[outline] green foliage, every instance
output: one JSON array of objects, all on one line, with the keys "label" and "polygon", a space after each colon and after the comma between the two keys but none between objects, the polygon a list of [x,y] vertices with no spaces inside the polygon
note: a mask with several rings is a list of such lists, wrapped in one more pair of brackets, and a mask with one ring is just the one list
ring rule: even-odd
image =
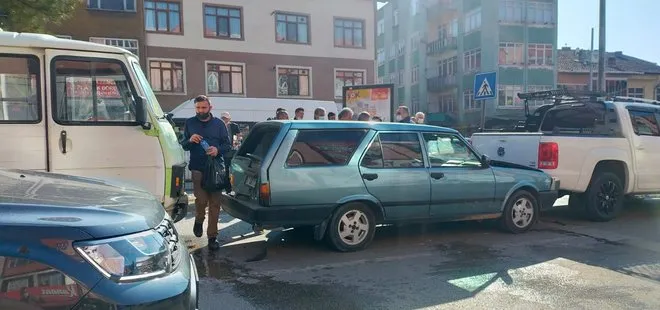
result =
[{"label": "green foliage", "polygon": [[27,32],[37,32],[41,33],[46,32],[47,27],[52,25],[61,23],[71,17],[75,10],[82,2],[79,0],[0,0],[0,28],[6,31]]}]

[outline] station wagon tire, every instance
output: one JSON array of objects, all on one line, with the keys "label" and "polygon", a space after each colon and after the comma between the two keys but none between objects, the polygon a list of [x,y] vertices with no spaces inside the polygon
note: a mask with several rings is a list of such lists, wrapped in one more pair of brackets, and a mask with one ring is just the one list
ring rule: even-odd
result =
[{"label": "station wagon tire", "polygon": [[611,172],[604,171],[596,174],[593,179],[586,192],[586,214],[590,220],[598,222],[604,222],[609,221],[617,217],[620,213],[623,207],[624,197],[624,192],[623,183],[618,175]]},{"label": "station wagon tire", "polygon": [[502,228],[507,231],[516,234],[523,233],[530,229],[537,220],[539,215],[539,208],[538,201],[533,194],[525,190],[518,190],[512,194],[507,202],[500,220]]},{"label": "station wagon tire", "polygon": [[345,252],[359,251],[367,247],[373,239],[375,232],[375,217],[373,212],[370,207],[360,203],[349,203],[339,207],[334,213],[330,221],[326,237],[329,245],[338,251]]}]

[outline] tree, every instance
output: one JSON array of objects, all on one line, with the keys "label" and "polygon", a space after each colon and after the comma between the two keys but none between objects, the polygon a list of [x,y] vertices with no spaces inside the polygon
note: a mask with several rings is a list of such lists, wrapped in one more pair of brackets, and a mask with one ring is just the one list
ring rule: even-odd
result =
[{"label": "tree", "polygon": [[0,27],[6,31],[27,32],[46,32],[48,26],[56,25],[70,18],[74,13],[76,8],[81,4],[81,0],[0,0]]}]

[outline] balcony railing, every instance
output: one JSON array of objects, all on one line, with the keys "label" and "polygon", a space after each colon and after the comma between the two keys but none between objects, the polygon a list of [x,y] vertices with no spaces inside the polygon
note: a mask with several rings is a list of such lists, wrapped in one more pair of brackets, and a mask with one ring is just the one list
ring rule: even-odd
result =
[{"label": "balcony railing", "polygon": [[456,75],[452,75],[450,76],[440,76],[432,77],[427,79],[427,89],[431,92],[440,92],[457,86],[457,80]]},{"label": "balcony railing", "polygon": [[432,56],[441,54],[449,50],[453,50],[457,49],[457,39],[458,38],[454,37],[449,38],[441,39],[430,42],[427,46],[427,55]]}]

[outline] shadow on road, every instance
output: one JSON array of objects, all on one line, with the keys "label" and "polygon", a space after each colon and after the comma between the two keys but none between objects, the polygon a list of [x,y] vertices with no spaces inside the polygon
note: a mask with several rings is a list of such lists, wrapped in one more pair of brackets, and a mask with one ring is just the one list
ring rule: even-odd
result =
[{"label": "shadow on road", "polygon": [[[519,235],[500,232],[494,222],[458,222],[435,224],[380,227],[370,248],[358,253],[339,253],[331,251],[323,242],[315,242],[308,231],[271,231],[265,236],[246,238],[226,244],[216,254],[201,250],[194,254],[201,277],[217,279],[232,285],[237,293],[260,309],[370,309],[385,308],[416,309],[448,303],[472,297],[500,280],[505,285],[515,287],[516,283],[510,273],[561,259],[604,268],[624,274],[660,282],[660,249],[640,247],[625,237],[633,233],[652,242],[660,242],[660,209],[655,201],[641,201],[630,205],[620,218],[608,223],[592,223],[580,220],[564,209],[545,213],[532,231]],[[623,237],[613,240],[599,235],[574,232],[571,227],[594,228],[622,232]],[[542,292],[547,289],[546,284],[554,270],[525,282],[526,288]],[[593,300],[612,298],[612,290],[591,290],[583,293]],[[636,301],[632,296],[620,296],[622,303],[634,308]],[[580,284],[568,281],[564,284],[566,289],[585,290]],[[616,283],[612,283],[612,289],[616,291]]]}]

